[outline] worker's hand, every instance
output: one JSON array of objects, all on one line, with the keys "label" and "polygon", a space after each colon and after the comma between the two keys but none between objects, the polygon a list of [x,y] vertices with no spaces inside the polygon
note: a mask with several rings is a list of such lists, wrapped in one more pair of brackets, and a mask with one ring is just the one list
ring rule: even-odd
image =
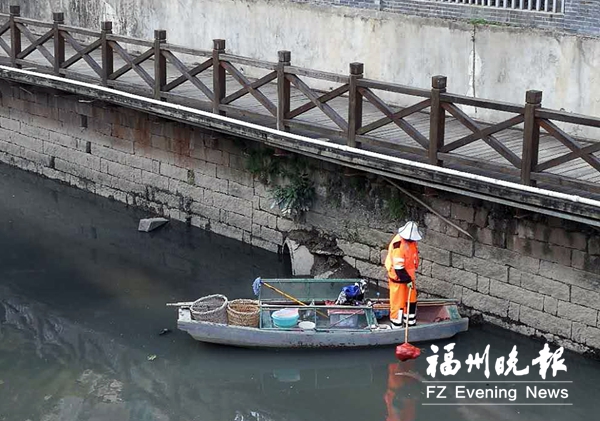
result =
[{"label": "worker's hand", "polygon": [[407,285],[408,288],[411,289],[413,288],[413,282],[409,282]]}]

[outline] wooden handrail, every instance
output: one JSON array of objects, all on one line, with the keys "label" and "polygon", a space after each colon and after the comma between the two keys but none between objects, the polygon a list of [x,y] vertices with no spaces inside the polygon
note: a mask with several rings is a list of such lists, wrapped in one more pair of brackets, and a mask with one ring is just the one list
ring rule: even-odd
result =
[{"label": "wooden handrail", "polygon": [[521,114],[524,112],[524,105],[515,104],[492,100],[483,99],[448,93],[442,93],[440,96],[441,101],[446,102],[471,106],[482,108],[491,109],[506,112]]},{"label": "wooden handrail", "polygon": [[165,50],[174,53],[178,53],[196,56],[203,57],[212,57],[212,50],[205,50],[189,48],[168,43],[163,43],[165,44],[161,44],[161,50]]},{"label": "wooden handrail", "polygon": [[53,27],[53,23],[31,19],[20,17],[15,17],[15,22],[23,24],[26,24],[38,27],[45,28],[51,28]]},{"label": "wooden handrail", "polygon": [[397,93],[413,96],[429,98],[431,97],[431,93],[429,90],[393,83],[383,82],[364,78],[357,82],[359,87],[374,89]]},{"label": "wooden handrail", "polygon": [[155,42],[147,40],[136,38],[128,37],[111,34],[107,35],[107,39],[111,41],[141,46],[148,47],[153,47]]},{"label": "wooden handrail", "polygon": [[[222,114],[238,112],[274,123],[279,130],[288,131],[292,128],[300,128],[344,142],[349,146],[359,148],[366,144],[403,153],[437,166],[443,166],[445,162],[512,175],[519,174],[522,184],[535,185],[536,180],[553,180],[559,178],[548,171],[576,159],[582,159],[600,173],[599,144],[582,141],[566,133],[555,122],[600,128],[600,118],[548,109],[541,107],[541,92],[528,90],[525,103],[517,104],[450,93],[446,91],[446,76],[433,76],[431,90],[365,78],[363,63],[351,63],[349,73],[345,75],[291,65],[290,51],[278,51],[278,60],[274,62],[227,53],[224,40],[213,40],[213,50],[196,49],[167,43],[166,31],[156,30],[154,41],[113,34],[111,22],[102,22],[100,31],[65,24],[62,12],[53,13],[53,23],[21,17],[19,6],[10,6],[10,14],[0,14],[6,20],[0,26],[0,33],[10,33],[10,45],[0,37],[0,48],[9,55],[1,60],[15,67],[25,66],[80,80],[92,79],[89,75],[66,70],[81,59],[92,69],[103,85],[151,96],[157,99],[193,104],[205,108],[212,103],[212,112]],[[508,162],[502,164],[473,158],[459,151],[474,142],[484,143]],[[515,114],[490,124],[476,121],[458,105]],[[540,136],[552,136],[564,145],[565,153],[539,162]],[[185,97],[171,91],[187,81],[209,101]],[[520,130],[523,126],[521,144],[515,147],[514,136],[509,145],[495,134],[507,130]],[[234,102],[245,95],[251,96],[264,107],[260,111],[244,109]],[[116,80],[130,71],[137,73],[146,84],[144,88]],[[248,78],[237,64],[271,71],[256,80]],[[380,91],[414,99],[401,107],[393,106]],[[304,77],[338,84],[324,91],[309,86]],[[459,133],[452,129],[452,140],[446,139],[446,127],[449,121],[467,128],[469,134]],[[410,142],[387,138],[383,135],[391,126]],[[53,66],[24,59],[35,51],[39,52]],[[227,92],[227,77],[233,77],[242,87],[232,92]],[[307,119],[305,114],[316,111],[324,114],[329,121]],[[290,92],[292,84],[304,98],[306,102],[298,104]],[[191,65],[175,53],[203,59]],[[212,70],[212,82],[199,78],[201,72]],[[114,70],[115,53],[126,63]],[[142,52],[132,53],[125,45],[143,46]],[[154,70],[146,70],[141,64],[149,60],[153,62]],[[265,94],[274,85],[277,93],[276,99]],[[90,55],[96,50],[101,51],[101,62]],[[76,34],[92,38],[87,40],[72,37]],[[344,106],[340,107],[340,101],[348,102],[347,115]],[[369,103],[369,116],[362,109]],[[69,47],[70,58],[65,56],[65,47]],[[167,71],[177,73],[167,78]]]},{"label": "wooden handrail", "polygon": [[292,74],[298,76],[302,76],[339,83],[346,84],[349,80],[349,76],[328,72],[316,70],[293,66],[285,66],[284,71],[288,74]]},{"label": "wooden handrail", "polygon": [[228,54],[219,54],[219,59],[222,61],[226,61],[231,63],[242,64],[253,67],[266,69],[271,70],[277,70],[277,63],[270,62],[236,55]]},{"label": "wooden handrail", "polygon": [[62,25],[58,25],[58,29],[62,31],[67,31],[70,33],[80,34],[83,35],[95,37],[100,37],[101,35],[101,31],[96,31],[78,27],[61,24]]},{"label": "wooden handrail", "polygon": [[571,113],[543,108],[538,108],[535,113],[535,117],[542,118],[586,126],[595,127],[600,127],[600,118]]}]

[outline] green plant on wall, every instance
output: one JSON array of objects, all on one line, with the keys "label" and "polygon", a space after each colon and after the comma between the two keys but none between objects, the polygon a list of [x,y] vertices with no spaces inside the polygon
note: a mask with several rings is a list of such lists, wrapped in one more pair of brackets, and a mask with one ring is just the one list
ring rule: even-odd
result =
[{"label": "green plant on wall", "polygon": [[312,172],[312,168],[306,158],[296,155],[276,156],[271,148],[252,149],[247,155],[246,168],[249,172],[267,186],[273,186],[270,190],[273,200],[271,208],[278,207],[283,214],[297,220],[312,207],[315,195],[314,183],[309,176]]},{"label": "green plant on wall", "polygon": [[310,177],[312,170],[311,166],[306,158],[293,155],[287,159],[281,167],[279,173],[282,177],[282,185],[277,186],[272,189],[273,201],[272,208],[276,206],[281,210],[283,214],[297,220],[312,207],[315,195],[315,190],[314,183]]},{"label": "green plant on wall", "polygon": [[312,168],[309,163],[308,159],[304,157],[296,155],[292,155],[286,162],[286,164],[282,169],[282,174],[286,176],[291,178],[296,175],[300,175],[304,174],[308,175],[312,170]]},{"label": "green plant on wall", "polygon": [[473,18],[469,20],[468,23],[474,25],[485,25],[490,23],[486,20],[487,19],[482,18]]},{"label": "green plant on wall", "polygon": [[508,24],[501,22],[493,21],[489,21],[485,19],[481,18],[474,18],[469,20],[468,19],[468,23],[475,26],[479,25],[484,26],[508,26]]},{"label": "green plant on wall", "polygon": [[305,212],[309,210],[313,203],[315,192],[314,185],[307,174],[296,174],[291,177],[288,184],[281,186],[276,186],[272,191],[274,201],[271,207],[278,206],[284,215],[297,219]]},{"label": "green plant on wall", "polygon": [[282,171],[279,160],[274,157],[273,150],[266,148],[262,148],[260,149],[254,149],[249,152],[246,161],[246,168],[252,175],[257,177],[264,184],[271,184],[274,180]]},{"label": "green plant on wall", "polygon": [[392,195],[388,198],[387,203],[387,207],[388,217],[393,220],[401,220],[405,218],[407,212],[407,208],[405,202],[399,197],[397,193],[392,193]]},{"label": "green plant on wall", "polygon": [[350,177],[349,182],[353,192],[356,197],[360,199],[366,199],[368,196],[369,188],[370,188],[369,184],[369,180],[365,177]]}]

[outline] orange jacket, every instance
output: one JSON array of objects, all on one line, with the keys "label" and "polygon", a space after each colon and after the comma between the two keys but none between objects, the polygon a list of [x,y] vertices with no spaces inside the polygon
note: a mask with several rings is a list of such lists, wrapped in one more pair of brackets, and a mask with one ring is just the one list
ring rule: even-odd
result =
[{"label": "orange jacket", "polygon": [[399,280],[394,269],[404,267],[408,273],[412,280],[414,281],[419,262],[417,242],[411,241],[407,241],[396,235],[389,244],[388,249],[388,253],[385,262],[385,266],[389,277],[393,280]]}]

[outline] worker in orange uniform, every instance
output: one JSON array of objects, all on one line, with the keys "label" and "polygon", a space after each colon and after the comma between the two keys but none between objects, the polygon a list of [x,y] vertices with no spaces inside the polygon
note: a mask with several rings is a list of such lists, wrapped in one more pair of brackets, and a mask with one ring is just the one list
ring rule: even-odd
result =
[{"label": "worker in orange uniform", "polygon": [[[414,284],[416,272],[419,262],[417,241],[421,240],[422,237],[415,222],[410,221],[398,230],[398,234],[394,236],[388,247],[388,253],[385,261],[385,265],[388,275],[390,298],[390,318],[393,327],[402,327],[403,323],[412,326],[416,324],[416,311],[417,291]],[[407,304],[409,291],[410,291],[410,307],[406,308]]]}]

